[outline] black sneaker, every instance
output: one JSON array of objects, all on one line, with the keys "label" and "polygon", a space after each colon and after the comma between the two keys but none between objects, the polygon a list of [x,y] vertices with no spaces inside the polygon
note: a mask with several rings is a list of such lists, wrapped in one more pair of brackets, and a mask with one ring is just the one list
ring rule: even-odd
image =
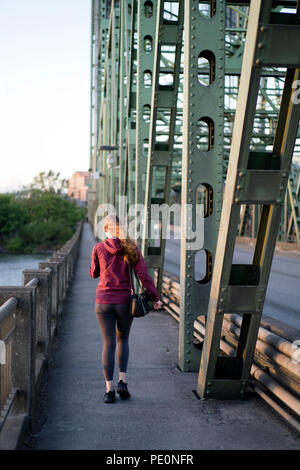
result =
[{"label": "black sneaker", "polygon": [[105,392],[104,397],[104,403],[114,403],[116,399],[115,392],[116,391],[108,391],[110,392]]},{"label": "black sneaker", "polygon": [[128,390],[127,385],[127,383],[124,383],[121,379],[118,383],[117,392],[120,396],[121,398],[126,399],[130,397],[131,397],[131,395]]}]

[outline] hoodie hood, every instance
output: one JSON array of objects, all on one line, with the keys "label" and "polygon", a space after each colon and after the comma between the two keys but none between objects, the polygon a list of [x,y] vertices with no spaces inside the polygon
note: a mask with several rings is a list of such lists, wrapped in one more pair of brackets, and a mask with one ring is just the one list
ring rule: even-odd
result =
[{"label": "hoodie hood", "polygon": [[123,248],[121,247],[120,242],[118,238],[107,238],[103,243],[103,245],[108,252],[112,254],[120,254],[123,252]]}]

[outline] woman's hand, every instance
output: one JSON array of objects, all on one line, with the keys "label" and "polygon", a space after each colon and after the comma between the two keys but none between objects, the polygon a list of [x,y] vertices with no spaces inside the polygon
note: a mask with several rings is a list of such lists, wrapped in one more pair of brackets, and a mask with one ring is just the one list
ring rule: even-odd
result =
[{"label": "woman's hand", "polygon": [[156,310],[161,309],[161,308],[163,304],[159,299],[158,301],[154,303],[154,307]]}]

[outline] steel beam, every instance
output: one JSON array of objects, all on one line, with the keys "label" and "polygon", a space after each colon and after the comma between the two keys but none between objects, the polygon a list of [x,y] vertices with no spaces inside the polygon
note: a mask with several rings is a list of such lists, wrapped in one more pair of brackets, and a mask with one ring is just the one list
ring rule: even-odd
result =
[{"label": "steel beam", "polygon": [[[153,204],[160,205],[169,204],[171,176],[173,159],[179,79],[182,41],[183,19],[183,0],[172,2],[160,0],[157,6],[157,22],[156,29],[151,108],[148,157],[145,199],[145,214],[142,247],[142,251],[150,269],[158,271],[157,284],[159,292],[161,288],[164,262],[166,220],[162,217],[155,221],[151,215]],[[166,74],[164,60],[167,56],[172,63],[173,69],[171,74]],[[158,193],[157,181],[159,175],[163,182],[162,193]],[[159,225],[158,241],[153,234],[154,223]],[[161,126],[166,128],[165,134],[160,134]],[[170,12],[166,7],[167,3],[172,7]]]},{"label": "steel beam", "polygon": [[136,40],[137,22],[137,0],[132,0],[131,5],[131,16],[129,53],[129,57],[127,78],[128,82],[127,97],[126,126],[127,133],[126,138],[126,153],[124,181],[124,194],[127,195],[129,205],[134,204],[135,198],[135,164],[136,142],[136,79],[138,74],[136,61],[137,55],[137,44]]},{"label": "steel beam", "polygon": [[[136,159],[135,182],[135,205],[145,204],[145,196],[147,169],[147,163],[149,140],[150,114],[151,110],[152,86],[154,74],[153,68],[154,64],[155,41],[156,35],[157,3],[153,1],[151,10],[145,8],[144,2],[138,2],[137,21],[137,68],[136,107]],[[141,237],[137,241],[141,244]]]},{"label": "steel beam", "polygon": [[[295,103],[293,84],[299,77],[300,62],[296,64],[294,50],[300,42],[300,22],[298,26],[297,42],[291,45],[291,50],[284,62],[280,49],[274,48],[272,62],[287,68],[278,121],[272,152],[268,155],[249,152],[261,72],[265,61],[261,54],[261,42],[270,45],[268,35],[272,4],[270,0],[253,0],[251,4],[244,58],[226,183],[216,253],[217,262],[214,267],[204,342],[199,373],[197,391],[201,398],[235,398],[243,396],[247,385],[271,267],[280,221],[300,116],[300,105]],[[261,212],[252,263],[244,265],[233,264],[233,259],[237,229],[239,223],[241,205],[249,203],[261,205]],[[238,313],[243,317],[237,353],[235,357],[228,357],[220,355],[220,339],[224,313]],[[282,32],[282,22],[277,29]]]},{"label": "steel beam", "polygon": [[[183,137],[182,178],[182,215],[180,284],[181,292],[181,302],[179,334],[179,365],[182,370],[190,371],[199,369],[201,352],[193,344],[194,322],[199,315],[207,315],[208,304],[222,201],[223,179],[223,123],[224,101],[224,57],[225,1],[219,1],[216,9],[210,11],[210,18],[206,18],[199,14],[196,1],[185,0],[185,11],[184,42],[185,46],[184,69]],[[201,63],[209,62],[210,73],[206,77],[202,75]],[[206,124],[207,130],[204,142],[198,134],[200,126]],[[195,279],[195,269],[202,263],[203,279]],[[192,242],[191,230],[196,231],[196,238],[203,238],[200,242]],[[199,213],[200,204],[204,205]],[[193,209],[190,213],[188,206]]]}]

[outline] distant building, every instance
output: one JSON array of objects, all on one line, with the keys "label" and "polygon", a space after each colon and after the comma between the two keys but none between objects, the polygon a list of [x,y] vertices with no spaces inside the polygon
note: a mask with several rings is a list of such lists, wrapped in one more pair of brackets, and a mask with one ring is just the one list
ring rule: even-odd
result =
[{"label": "distant building", "polygon": [[75,199],[79,201],[87,201],[87,195],[89,179],[89,172],[77,171],[72,176],[68,181],[68,197]]}]

